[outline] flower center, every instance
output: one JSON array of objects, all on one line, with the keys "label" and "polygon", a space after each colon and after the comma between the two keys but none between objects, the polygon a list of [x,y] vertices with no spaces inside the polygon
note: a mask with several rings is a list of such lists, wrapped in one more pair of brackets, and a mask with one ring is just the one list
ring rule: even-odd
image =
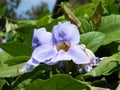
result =
[{"label": "flower center", "polygon": [[66,41],[62,42],[58,42],[56,46],[57,51],[61,50],[61,49],[65,51],[66,53],[68,51],[70,47],[70,43],[68,42],[64,42]]}]

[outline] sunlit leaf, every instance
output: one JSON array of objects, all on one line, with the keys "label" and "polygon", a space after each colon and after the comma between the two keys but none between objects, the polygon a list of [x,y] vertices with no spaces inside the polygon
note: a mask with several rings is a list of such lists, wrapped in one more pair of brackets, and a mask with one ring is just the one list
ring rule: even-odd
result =
[{"label": "sunlit leaf", "polygon": [[0,36],[2,36],[2,37],[6,35],[4,34],[6,33],[0,32]]},{"label": "sunlit leaf", "polygon": [[30,57],[28,56],[16,56],[18,57],[14,57],[10,59],[6,60],[8,61],[3,62],[9,66],[11,66],[21,63],[28,61]]},{"label": "sunlit leaf", "polygon": [[103,39],[104,41],[104,37],[105,35],[103,33],[99,32],[92,31],[94,32],[90,32],[82,34],[81,33],[81,38],[80,43],[85,44],[87,48],[88,48],[94,52],[97,50],[102,43]]},{"label": "sunlit leaf", "polygon": [[108,44],[114,41],[120,40],[120,15],[110,15],[108,16],[102,17],[101,24],[100,28],[98,30],[104,33],[105,33],[105,37],[103,43],[102,42],[103,45]]},{"label": "sunlit leaf", "polygon": [[43,27],[45,25],[49,23],[50,23],[51,19],[51,16],[50,15],[46,15],[38,19],[37,24],[37,28]]},{"label": "sunlit leaf", "polygon": [[19,64],[12,66],[1,67],[0,70],[0,76],[1,78],[6,77],[18,76],[19,75],[19,71],[23,66],[25,63],[21,63],[23,64]]},{"label": "sunlit leaf", "polygon": [[[92,3],[88,3],[86,4],[85,4],[75,8],[74,13],[77,17],[82,17],[83,18],[85,14],[89,15],[91,17],[93,12],[93,8],[95,8],[96,4]],[[97,1],[98,3],[98,0]]]},{"label": "sunlit leaf", "polygon": [[18,28],[20,28],[28,26],[34,26],[38,23],[37,22],[36,20],[20,20],[16,23],[18,24]]},{"label": "sunlit leaf", "polygon": [[6,26],[5,24],[6,29],[6,33],[7,32],[13,31],[11,32],[16,33],[15,29],[19,28],[18,27],[18,25],[16,24],[14,24],[8,21],[8,18],[6,21]]},{"label": "sunlit leaf", "polygon": [[2,65],[4,61],[5,61],[12,58],[13,57],[4,51],[3,51],[1,52],[0,53],[0,67]]}]

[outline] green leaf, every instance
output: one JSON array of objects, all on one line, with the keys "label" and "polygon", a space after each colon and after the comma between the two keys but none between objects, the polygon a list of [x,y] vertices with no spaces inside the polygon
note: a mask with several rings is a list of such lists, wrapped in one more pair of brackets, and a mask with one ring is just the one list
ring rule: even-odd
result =
[{"label": "green leaf", "polygon": [[56,75],[51,78],[47,80],[42,80],[40,79],[36,80],[27,86],[26,90],[32,90],[34,88],[36,90],[79,90],[88,89],[88,90],[91,88],[89,86],[81,81],[76,80],[71,77],[72,76],[66,75],[62,74],[64,75]]},{"label": "green leaf", "polygon": [[38,19],[39,19],[47,15],[50,15],[50,11],[49,10],[45,10],[47,11],[43,11],[39,16]]},{"label": "green leaf", "polygon": [[117,64],[119,64],[118,67],[118,77],[120,80],[120,52],[116,58],[117,62],[118,60]]},{"label": "green leaf", "polygon": [[18,76],[19,75],[19,71],[23,66],[25,63],[21,63],[23,64],[19,64],[12,66],[8,66],[4,67],[6,66],[0,68],[0,78],[7,77]]},{"label": "green leaf", "polygon": [[102,17],[101,24],[100,28],[98,30],[104,33],[105,33],[105,37],[103,43],[101,44],[105,45],[110,43],[114,41],[120,40],[120,15],[110,15],[108,16]]},{"label": "green leaf", "polygon": [[4,51],[3,51],[1,52],[0,53],[0,68],[3,64],[3,62],[7,60],[12,58],[13,57]]},{"label": "green leaf", "polygon": [[91,0],[92,2],[92,3],[96,4],[101,0]]},{"label": "green leaf", "polygon": [[20,36],[24,38],[24,43],[28,44],[30,47],[31,45],[33,33],[35,26],[30,25],[32,26],[28,25],[30,26],[26,26],[16,29],[16,30],[20,35]]},{"label": "green leaf", "polygon": [[120,60],[115,58],[120,55],[120,51],[119,53],[117,53],[105,59],[98,63],[100,64],[95,68],[89,72],[84,75],[87,76],[85,75],[90,76],[91,76],[95,77],[103,75],[108,75],[115,71],[117,69],[114,69],[118,67],[117,63],[119,63],[120,65]]},{"label": "green leaf", "polygon": [[107,5],[111,5],[116,1],[112,0],[105,0],[105,2]]},{"label": "green leaf", "polygon": [[95,32],[90,32],[82,34],[81,35],[81,39],[80,43],[85,44],[87,48],[88,48],[94,52],[99,48],[102,43],[103,40],[105,35],[104,34],[100,32],[97,32],[93,31]]},{"label": "green leaf", "polygon": [[[46,74],[42,74],[47,70],[50,69],[50,66],[43,64],[41,64],[35,68],[32,72],[25,73],[20,76],[15,82],[13,86],[13,88],[14,88],[22,82],[28,79],[34,79],[35,81],[35,77],[41,78],[41,77],[45,75]],[[39,77],[37,76],[39,73]]]},{"label": "green leaf", "polygon": [[28,45],[20,43],[14,42],[13,43],[11,42],[9,43],[4,43],[0,44],[0,48],[1,48],[11,55],[14,56],[22,56],[23,55],[30,56],[32,51],[31,47],[28,46]]},{"label": "green leaf", "polygon": [[86,14],[90,16],[91,18],[93,11],[93,7],[94,9],[96,5],[93,3],[90,3],[82,5],[81,6],[76,8],[74,12],[74,14],[78,17],[82,17]]},{"label": "green leaf", "polygon": [[2,7],[2,9],[0,11],[0,17],[1,19],[4,14],[5,14],[6,8],[6,6]]},{"label": "green leaf", "polygon": [[34,29],[35,29],[37,22],[36,20],[21,20],[19,21],[18,22],[18,26],[17,30],[16,28],[17,34],[18,32],[21,37],[24,43],[29,44],[27,45],[31,46],[32,38]]},{"label": "green leaf", "polygon": [[1,37],[5,36],[5,33],[4,33],[0,31],[0,37],[3,36]]},{"label": "green leaf", "polygon": [[13,58],[6,61],[4,63],[8,65],[8,66],[12,66],[20,63],[27,62],[25,61],[29,60],[30,57],[28,56],[16,56],[18,57],[13,57]]},{"label": "green leaf", "polygon": [[38,18],[37,27],[40,28],[38,27],[43,27],[44,25],[49,23],[51,20],[50,15],[46,15],[44,16],[39,19]]},{"label": "green leaf", "polygon": [[35,26],[37,22],[36,20],[19,20],[18,23],[18,28],[21,28],[29,26]]},{"label": "green leaf", "polygon": [[0,90],[2,90],[2,88],[5,83],[1,78],[0,80]]},{"label": "green leaf", "polygon": [[80,19],[81,23],[81,26],[84,32],[87,32],[92,31],[92,28],[89,22],[85,19]]}]

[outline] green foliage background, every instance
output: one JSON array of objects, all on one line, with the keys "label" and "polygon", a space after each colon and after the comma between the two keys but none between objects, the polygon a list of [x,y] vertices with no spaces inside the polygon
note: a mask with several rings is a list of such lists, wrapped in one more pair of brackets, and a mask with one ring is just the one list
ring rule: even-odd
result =
[{"label": "green foliage background", "polygon": [[[4,51],[0,52],[0,90],[34,90],[32,89],[39,90],[74,90],[72,89],[79,90],[84,90],[82,89],[91,90],[103,90],[116,89],[120,82],[120,45],[120,7],[119,3],[115,3],[115,0],[92,0],[92,1],[86,4],[79,6],[75,5],[77,6],[72,7],[73,11],[69,10],[71,9],[71,5],[68,3],[61,3],[61,5],[60,5],[62,9],[64,14],[55,19],[52,18],[52,14],[51,14],[47,11],[43,12],[37,19],[31,20],[20,20],[12,21],[8,18],[4,18],[5,20],[5,26],[2,24],[4,27],[1,26],[0,31],[0,37],[1,39],[4,35],[5,36],[9,37],[6,43],[0,43],[0,49],[1,47]],[[43,27],[47,28],[47,30],[51,32],[53,26],[59,22],[63,22],[67,20],[68,20],[77,25],[79,29],[81,35],[80,44],[85,44],[87,48],[88,48],[94,52],[97,57],[109,57],[99,62],[99,65],[89,72],[87,73],[79,74],[81,73],[76,73],[77,71],[70,73],[65,74],[60,72],[57,65],[51,66],[47,66],[49,65],[42,64],[36,67],[32,72],[26,73],[19,73],[19,70],[25,65],[26,61],[30,58],[32,51],[31,42],[34,28],[39,28]],[[6,7],[2,6],[0,13],[0,17],[1,21],[4,16],[6,11]]]}]

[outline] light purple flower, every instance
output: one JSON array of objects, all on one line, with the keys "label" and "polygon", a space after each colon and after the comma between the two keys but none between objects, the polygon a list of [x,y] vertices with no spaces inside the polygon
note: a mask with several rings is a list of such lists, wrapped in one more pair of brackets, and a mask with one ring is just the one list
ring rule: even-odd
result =
[{"label": "light purple flower", "polygon": [[32,45],[33,49],[34,49],[39,46],[42,45],[47,44],[45,45],[50,45],[51,39],[51,33],[46,31],[46,29],[45,28],[41,28],[39,29],[34,29],[34,32],[32,41]]},{"label": "light purple flower", "polygon": [[[34,29],[34,32],[32,42],[32,46],[34,51],[32,52],[35,53],[33,52],[37,50],[34,50],[38,47],[42,49],[41,50],[37,52],[39,53],[43,53],[43,55],[45,51],[46,53],[46,50],[49,50],[48,47],[46,48],[45,46],[50,46],[51,40],[52,35],[51,34],[50,32],[47,32],[45,28],[42,28],[38,29]],[[28,72],[32,71],[32,70],[34,66],[37,66],[41,63],[35,59],[31,56],[30,60],[26,63],[26,65],[19,71],[22,72],[27,71]]]},{"label": "light purple flower", "polygon": [[[73,60],[74,63],[79,64],[85,64],[90,63],[90,58],[84,51],[81,46],[82,45],[78,45],[78,44],[80,40],[80,36],[79,32],[77,28],[74,24],[72,24],[68,21],[63,23],[59,22],[57,26],[56,24],[53,28],[52,32],[52,36],[50,39],[49,34],[46,38],[45,35],[49,32],[46,32],[46,29],[44,35],[40,36],[41,34],[41,32],[37,33],[36,32],[34,33],[32,47],[33,45],[34,50],[31,57],[32,59],[29,60],[28,63],[34,66],[36,66],[40,64],[40,63],[44,63],[50,65],[56,64],[57,62],[62,61],[68,61]],[[33,63],[35,62],[33,61],[38,62],[37,64]],[[25,69],[23,71],[27,68],[25,66]],[[49,36],[49,40],[48,38]]]},{"label": "light purple flower", "polygon": [[[52,45],[45,46],[44,48],[36,48],[32,55],[33,58],[40,62],[44,62],[49,59],[50,59],[50,62],[53,63],[60,61],[71,60],[73,60],[74,63],[79,64],[85,64],[90,62],[90,58],[88,56],[82,49],[80,45],[76,45],[79,43],[80,39],[80,35],[78,30],[76,26],[67,21],[68,22],[62,23],[59,22],[57,26],[56,24],[53,28],[52,33]],[[46,52],[45,52],[43,56],[40,51],[45,49],[46,48],[48,48]]]}]

